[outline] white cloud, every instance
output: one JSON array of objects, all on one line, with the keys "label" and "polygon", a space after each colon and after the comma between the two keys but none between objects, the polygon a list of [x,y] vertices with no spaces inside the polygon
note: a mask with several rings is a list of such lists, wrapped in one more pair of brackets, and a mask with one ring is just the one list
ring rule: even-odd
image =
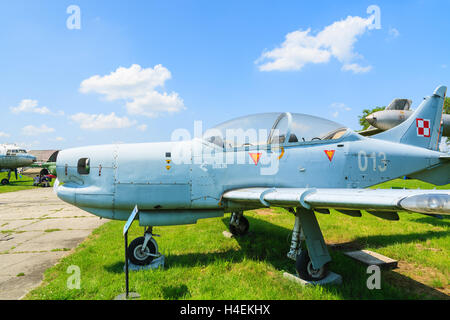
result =
[{"label": "white cloud", "polygon": [[92,114],[80,113],[70,116],[70,119],[78,123],[81,129],[90,130],[115,129],[123,128],[127,128],[132,126],[136,124],[136,121],[128,119],[127,117],[117,117],[113,111],[110,115],[100,114]]},{"label": "white cloud", "polygon": [[0,137],[5,138],[11,137],[10,136],[10,135],[4,132],[1,132],[0,130]]},{"label": "white cloud", "polygon": [[66,140],[62,137],[56,137],[55,140],[58,141],[63,141]]},{"label": "white cloud", "polygon": [[346,71],[354,71],[352,72],[356,74],[361,73],[366,73],[372,70],[372,66],[369,66],[363,67],[356,63],[352,63],[354,64],[344,64],[341,69],[341,70]]},{"label": "white cloud", "polygon": [[333,118],[338,118],[341,112],[344,111],[351,111],[351,108],[347,106],[343,103],[337,102],[335,102],[331,104],[331,108],[334,110],[331,115],[332,115]]},{"label": "white cloud", "polygon": [[53,128],[48,127],[44,124],[39,127],[38,127],[31,125],[26,126],[23,128],[22,129],[22,134],[29,136],[32,136],[41,134],[54,132],[56,130]]},{"label": "white cloud", "polygon": [[161,65],[157,65],[152,68],[142,68],[140,65],[134,64],[128,68],[120,67],[108,75],[102,76],[96,75],[83,81],[80,86],[80,92],[85,93],[98,93],[104,95],[106,99],[110,101],[119,100],[126,100],[126,106],[129,114],[142,115],[150,117],[156,117],[163,113],[173,113],[185,109],[184,102],[175,91],[171,93],[157,91],[156,88],[164,86],[165,82],[171,78],[171,74],[169,70]]},{"label": "white cloud", "polygon": [[165,112],[170,113],[175,113],[185,108],[182,100],[179,97],[177,93],[168,94],[165,92],[162,94],[156,91],[152,91],[142,96],[136,97],[133,101],[125,103],[129,114],[136,115],[144,115],[148,117],[158,117],[160,114]]},{"label": "white cloud", "polygon": [[[353,51],[357,38],[365,33],[371,25],[373,20],[373,16],[366,19],[357,16],[355,17],[349,16],[345,19],[334,23],[326,27],[314,36],[311,33],[311,29],[304,30],[298,30],[287,34],[283,43],[279,47],[272,50],[264,52],[256,62],[260,71],[284,71],[301,70],[306,64],[311,63],[316,64],[329,62],[332,56],[348,67],[341,70],[355,72],[355,67],[349,67],[351,60],[362,57]],[[359,67],[367,69],[372,67]]]},{"label": "white cloud", "polygon": [[351,111],[351,108],[347,106],[343,103],[337,102],[335,102],[331,104],[331,107],[335,109],[338,109],[346,111]]},{"label": "white cloud", "polygon": [[23,99],[19,104],[18,106],[14,107],[10,107],[11,112],[16,114],[24,112],[41,114],[44,115],[63,115],[64,113],[63,111],[59,111],[56,113],[51,112],[50,109],[45,106],[41,107],[38,107],[38,102],[37,100],[27,99]]}]

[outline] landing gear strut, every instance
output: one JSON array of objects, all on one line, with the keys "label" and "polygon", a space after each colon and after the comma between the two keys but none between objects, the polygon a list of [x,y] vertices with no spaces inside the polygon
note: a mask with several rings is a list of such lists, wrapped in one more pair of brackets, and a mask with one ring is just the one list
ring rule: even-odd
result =
[{"label": "landing gear strut", "polygon": [[[293,231],[290,250],[287,255],[289,258],[295,261],[296,270],[300,278],[309,281],[316,281],[321,280],[328,275],[328,264],[331,260],[321,232],[313,211],[302,208],[298,208],[290,211],[295,214],[295,223]],[[302,243],[305,239],[306,245],[302,247]]]},{"label": "landing gear strut", "polygon": [[156,258],[160,256],[157,243],[154,238],[154,236],[160,236],[152,233],[152,227],[148,227],[145,231],[143,237],[140,237],[133,240],[128,247],[127,251],[127,255],[131,262],[136,265],[148,265]]},{"label": "landing gear strut", "polygon": [[232,212],[229,224],[229,229],[232,234],[236,236],[240,236],[244,235],[248,232],[249,228],[249,223],[247,219],[243,216],[243,211],[238,211],[240,212]]}]

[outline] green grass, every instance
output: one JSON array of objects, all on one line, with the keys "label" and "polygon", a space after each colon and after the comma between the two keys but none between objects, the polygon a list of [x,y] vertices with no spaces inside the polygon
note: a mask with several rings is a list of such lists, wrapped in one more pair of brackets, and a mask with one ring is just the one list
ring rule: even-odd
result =
[{"label": "green grass", "polygon": [[[19,175],[17,180],[15,177],[14,171],[11,175],[9,185],[0,185],[0,193],[12,192],[16,191],[33,189],[38,187],[33,186],[33,178],[24,175],[23,174],[21,179]],[[6,172],[2,172],[1,174],[0,172],[0,180],[7,178],[7,174]],[[54,180],[49,184],[53,187]]]},{"label": "green grass", "polygon": [[[419,214],[400,213],[400,221],[386,221],[364,213],[362,218],[352,218],[333,211],[331,215],[317,214],[327,244],[337,243],[346,248],[364,248],[400,260],[399,269],[392,271],[382,271],[381,290],[369,290],[366,285],[368,275],[365,266],[345,256],[341,250],[330,248],[332,259],[331,270],[343,276],[343,285],[335,287],[331,286],[303,287],[283,278],[283,272],[295,273],[294,263],[286,257],[290,242],[290,235],[294,222],[294,216],[280,207],[262,211],[249,211],[245,213],[250,223],[250,234],[240,238],[226,238],[221,233],[228,228],[229,214],[223,218],[201,220],[195,225],[163,227],[154,228],[154,232],[163,235],[157,241],[161,252],[167,257],[164,270],[130,271],[130,289],[139,293],[142,299],[418,299],[423,298],[448,299],[449,281],[450,224],[448,220],[439,220]],[[43,285],[28,294],[26,299],[112,299],[125,291],[124,260],[122,228],[125,222],[111,221],[98,228],[70,255],[63,258],[61,262],[46,271]],[[81,273],[81,289],[68,289],[67,282],[71,274],[66,271],[72,265],[79,266]],[[381,186],[419,188],[435,187],[415,180],[397,180]],[[129,241],[142,235],[143,230],[135,222],[130,230]]]}]

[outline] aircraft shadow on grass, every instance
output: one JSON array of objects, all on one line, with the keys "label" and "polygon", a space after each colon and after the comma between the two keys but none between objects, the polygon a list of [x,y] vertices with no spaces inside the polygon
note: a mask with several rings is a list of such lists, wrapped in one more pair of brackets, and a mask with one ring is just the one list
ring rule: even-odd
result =
[{"label": "aircraft shadow on grass", "polygon": [[[366,285],[369,275],[366,266],[351,259],[343,254],[341,250],[352,250],[363,249],[368,246],[382,247],[396,243],[409,243],[447,236],[449,232],[443,231],[428,231],[424,233],[415,233],[400,235],[377,235],[359,238],[349,242],[332,245],[328,245],[333,260],[330,269],[343,276],[343,286],[325,286],[324,290],[335,293],[345,299],[384,299],[386,295],[391,299],[402,299],[410,293],[426,298],[450,299],[447,295],[433,288],[393,271],[382,271],[382,277],[381,290],[369,290]],[[269,262],[275,269],[295,274],[295,267],[286,255],[289,248],[291,232],[290,230],[256,218],[247,216],[251,226],[251,230],[246,236],[234,237],[229,241],[237,241],[241,249],[232,249],[220,252],[177,254],[166,254],[165,270],[177,266],[187,267],[206,266],[221,260],[237,263],[247,259]],[[165,288],[165,296],[172,298],[182,297],[189,292],[186,286],[174,288]],[[123,261],[119,261],[113,265],[105,266],[106,271],[116,273],[123,273]],[[224,217],[222,221],[227,231],[229,219]],[[436,223],[434,218],[423,218],[428,223]],[[446,221],[438,220],[439,225]]]}]

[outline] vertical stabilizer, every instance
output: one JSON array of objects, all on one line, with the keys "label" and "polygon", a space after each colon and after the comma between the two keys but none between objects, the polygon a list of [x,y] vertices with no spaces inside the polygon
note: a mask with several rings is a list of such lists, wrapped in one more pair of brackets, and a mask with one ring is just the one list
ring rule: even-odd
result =
[{"label": "vertical stabilizer", "polygon": [[377,135],[373,138],[389,141],[412,145],[438,151],[439,145],[439,141],[442,135],[442,115],[447,86],[439,86],[434,92],[432,96],[426,97],[424,100],[414,113],[405,121],[399,125],[391,129]]}]

